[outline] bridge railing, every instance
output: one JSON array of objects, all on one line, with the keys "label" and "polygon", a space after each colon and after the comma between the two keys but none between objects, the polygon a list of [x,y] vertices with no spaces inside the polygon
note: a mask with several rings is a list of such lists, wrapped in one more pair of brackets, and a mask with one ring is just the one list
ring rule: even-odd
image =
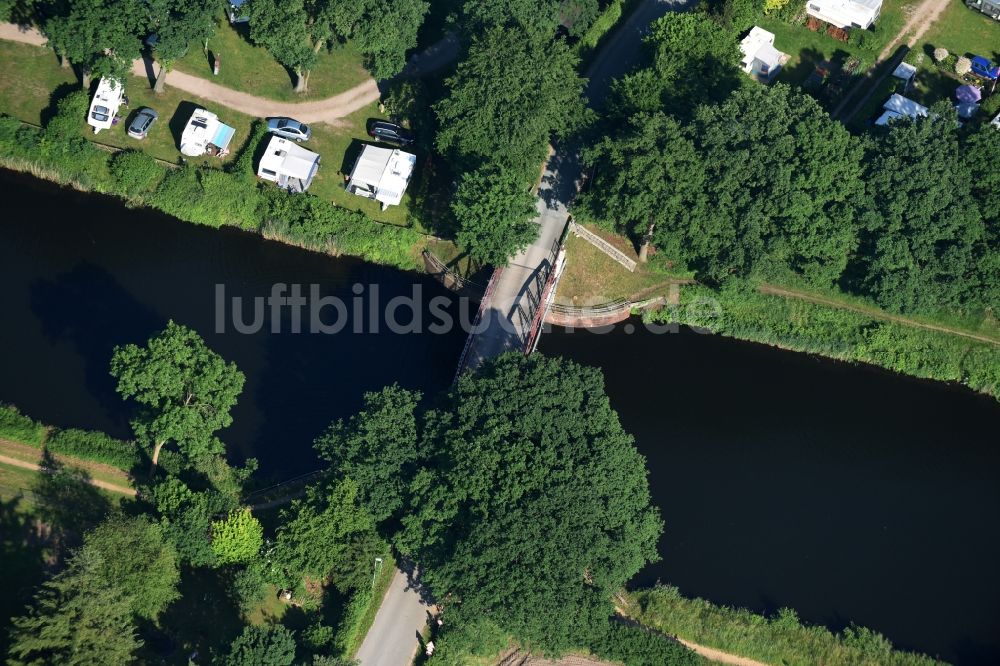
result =
[{"label": "bridge railing", "polygon": [[486,288],[478,310],[459,360],[453,380],[453,384],[457,380],[464,370],[470,354],[473,348],[478,329],[484,314],[488,309],[493,294],[500,277],[504,271],[504,267],[498,267],[494,271]]}]

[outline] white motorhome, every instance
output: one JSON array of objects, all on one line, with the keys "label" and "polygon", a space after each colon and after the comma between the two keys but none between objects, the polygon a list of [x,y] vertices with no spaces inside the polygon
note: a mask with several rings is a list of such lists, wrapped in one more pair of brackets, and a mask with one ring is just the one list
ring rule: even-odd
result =
[{"label": "white motorhome", "polygon": [[359,156],[352,170],[346,189],[351,193],[380,201],[383,210],[391,205],[398,205],[401,201],[415,166],[416,156],[399,150],[366,145]]},{"label": "white motorhome", "polygon": [[807,14],[836,27],[844,29],[856,28],[861,29],[868,29],[879,17],[882,4],[882,0],[807,0]]},{"label": "white motorhome", "polygon": [[124,100],[124,88],[119,80],[101,77],[88,111],[87,122],[94,130],[95,134],[105,129],[110,129],[114,123],[117,113]]},{"label": "white motorhome", "polygon": [[261,158],[257,172],[258,177],[274,182],[293,193],[305,192],[309,187],[318,170],[321,156],[302,147],[292,140],[272,135],[265,151]]},{"label": "white motorhome", "polygon": [[220,157],[225,156],[229,152],[228,147],[235,132],[234,128],[221,122],[217,115],[204,109],[196,109],[189,120],[182,133],[180,148],[181,153],[187,156],[195,157],[207,154]]}]

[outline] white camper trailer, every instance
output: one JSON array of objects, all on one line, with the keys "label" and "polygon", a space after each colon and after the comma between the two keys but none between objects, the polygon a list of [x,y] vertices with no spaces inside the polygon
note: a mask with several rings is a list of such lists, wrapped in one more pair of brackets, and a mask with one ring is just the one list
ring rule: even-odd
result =
[{"label": "white camper trailer", "polygon": [[807,14],[836,27],[844,29],[856,28],[861,29],[868,29],[879,17],[882,4],[882,0],[807,0]]},{"label": "white camper trailer", "polygon": [[362,196],[380,201],[384,210],[387,206],[400,204],[416,163],[416,156],[399,150],[366,145],[355,163],[347,185],[347,191]]},{"label": "white camper trailer", "polygon": [[207,154],[220,157],[227,155],[229,151],[228,147],[235,132],[234,128],[222,123],[217,115],[204,109],[196,109],[183,130],[180,145],[180,150],[183,155],[195,157]]},{"label": "white camper trailer", "polygon": [[124,88],[120,81],[102,77],[99,83],[88,112],[87,123],[94,128],[95,134],[105,129],[111,129],[119,109],[124,101]]},{"label": "white camper trailer", "polygon": [[321,155],[301,147],[291,140],[272,135],[265,151],[260,161],[257,173],[258,177],[274,182],[293,193],[305,192],[309,187],[318,170]]}]

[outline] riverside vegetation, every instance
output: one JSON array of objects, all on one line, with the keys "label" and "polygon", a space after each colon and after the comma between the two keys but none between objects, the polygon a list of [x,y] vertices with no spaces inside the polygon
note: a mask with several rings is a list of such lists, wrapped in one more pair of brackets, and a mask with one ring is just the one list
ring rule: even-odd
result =
[{"label": "riverside vegetation", "polygon": [[340,208],[307,194],[294,196],[272,187],[264,188],[257,183],[252,163],[265,137],[266,128],[259,122],[235,161],[225,169],[187,165],[174,169],[137,150],[109,153],[83,138],[83,123],[89,103],[86,91],[74,91],[59,101],[55,114],[41,130],[7,116],[0,116],[0,165],[17,170],[27,171],[62,184],[121,197],[133,206],[146,206],[161,210],[182,220],[215,227],[230,225],[319,251],[358,256],[377,263],[412,269],[417,267],[417,247],[424,237],[412,230],[378,223],[359,212]]}]

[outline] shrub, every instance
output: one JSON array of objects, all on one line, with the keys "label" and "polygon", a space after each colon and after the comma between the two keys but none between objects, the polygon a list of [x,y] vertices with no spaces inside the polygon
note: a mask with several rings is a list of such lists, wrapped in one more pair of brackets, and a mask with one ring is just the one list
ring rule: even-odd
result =
[{"label": "shrub", "polygon": [[933,57],[936,62],[943,62],[947,59],[949,55],[949,51],[943,47],[939,47],[934,49],[933,53]]},{"label": "shrub", "polygon": [[971,69],[971,60],[963,56],[957,59],[955,63],[955,72],[961,76],[968,74]]},{"label": "shrub", "polygon": [[113,156],[109,163],[109,171],[114,180],[115,191],[127,196],[135,198],[147,195],[155,190],[166,174],[166,168],[157,163],[153,158],[145,153],[135,150],[125,150]]},{"label": "shrub", "polygon": [[250,134],[243,146],[238,157],[232,164],[228,170],[229,172],[239,176],[244,176],[253,181],[256,176],[256,171],[254,168],[254,159],[257,151],[263,139],[268,135],[266,123],[259,119],[253,122]]},{"label": "shrub", "polygon": [[46,448],[53,452],[108,465],[126,471],[131,471],[142,464],[143,456],[134,442],[115,439],[102,432],[77,429],[67,429],[54,432],[46,443]]},{"label": "shrub", "polygon": [[693,665],[701,663],[700,658],[693,652],[678,642],[661,634],[655,633],[641,627],[625,625],[615,621],[609,621],[604,628],[595,629],[592,634],[590,648],[593,653],[602,658],[621,662],[628,666],[658,666]]},{"label": "shrub", "polygon": [[263,543],[263,529],[261,523],[251,514],[249,509],[239,509],[230,512],[227,518],[213,522],[211,528],[211,548],[220,564],[230,564],[250,561],[259,553]]},{"label": "shrub", "polygon": [[180,219],[214,227],[219,227],[226,224],[234,224],[246,229],[258,228],[257,208],[260,202],[260,193],[254,181],[215,169],[187,166],[169,173],[151,198],[150,203],[163,211]]},{"label": "shrub", "polygon": [[982,114],[983,114],[989,119],[991,119],[1000,113],[1000,92],[995,92],[984,100],[982,102],[980,109]]},{"label": "shrub", "polygon": [[228,590],[233,601],[238,606],[242,613],[247,614],[264,600],[269,588],[269,583],[264,564],[257,560],[253,560],[245,567],[237,569],[231,573]]},{"label": "shrub", "polygon": [[764,7],[765,13],[769,14],[774,11],[779,10],[783,8],[788,5],[790,0],[765,0]]},{"label": "shrub", "polygon": [[580,39],[578,47],[582,52],[588,52],[596,48],[604,36],[618,24],[623,12],[623,0],[612,0],[608,6],[602,11]]},{"label": "shrub", "polygon": [[13,405],[0,405],[0,438],[40,447],[45,439],[46,432],[45,427],[22,414]]}]

